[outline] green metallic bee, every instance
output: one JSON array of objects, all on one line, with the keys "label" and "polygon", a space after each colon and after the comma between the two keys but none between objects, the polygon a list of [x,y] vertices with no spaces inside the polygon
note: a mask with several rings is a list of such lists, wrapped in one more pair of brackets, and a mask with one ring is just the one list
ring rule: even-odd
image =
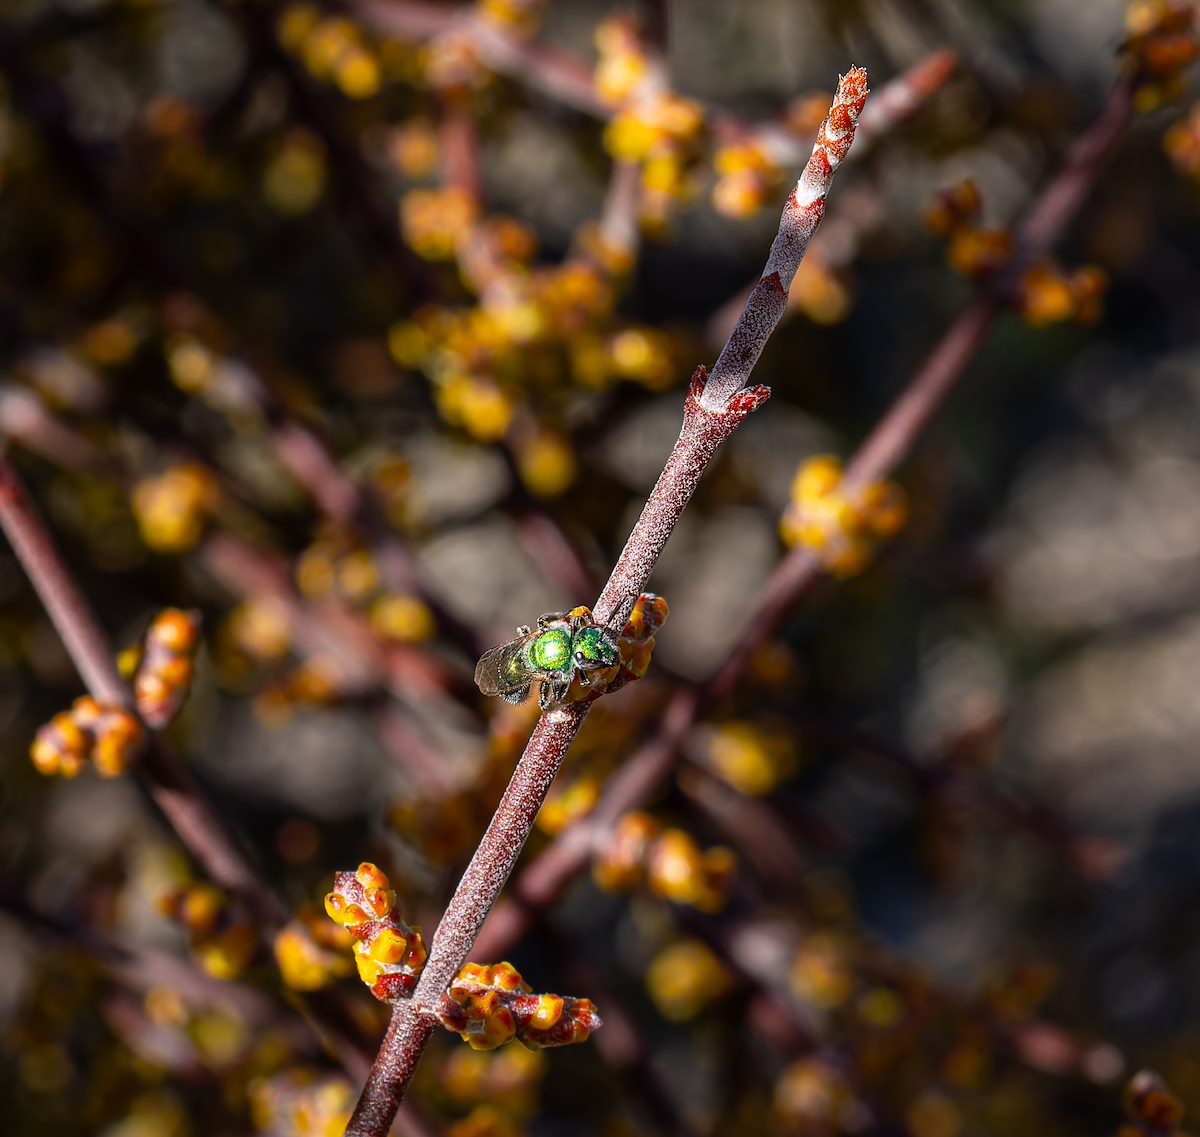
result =
[{"label": "green metallic bee", "polygon": [[577,672],[583,685],[589,684],[589,673],[615,665],[619,659],[616,632],[595,622],[589,609],[581,606],[568,613],[548,613],[539,617],[535,629],[527,625],[518,626],[518,638],[490,649],[478,661],[473,678],[483,695],[500,697],[511,703],[520,703],[528,697],[533,681],[540,681],[539,704],[543,712],[562,704]]}]

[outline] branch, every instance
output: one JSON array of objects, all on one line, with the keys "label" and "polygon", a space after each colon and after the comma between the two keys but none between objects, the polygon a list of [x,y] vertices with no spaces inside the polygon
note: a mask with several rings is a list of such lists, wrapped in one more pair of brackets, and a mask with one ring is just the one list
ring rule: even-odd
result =
[{"label": "branch", "polygon": [[[767,283],[750,298],[737,328],[709,380],[702,367],[695,372],[686,397],[682,431],[593,611],[598,622],[620,627],[648,580],[660,554],[718,447],[770,395],[766,388],[743,386],[781,310],[774,297],[786,298],[786,288],[819,221],[832,174],[852,143],[855,121],[867,98],[866,71],[854,67],[840,82],[828,117],[819,130],[811,159],[787,202],[763,278]],[[588,704],[571,704],[541,716],[498,807],[434,935],[428,960],[411,1000],[397,1006],[380,1051],[348,1127],[347,1137],[383,1137],[434,1027],[426,1009],[435,1003],[457,974],[510,875],[563,758],[587,715]]]}]

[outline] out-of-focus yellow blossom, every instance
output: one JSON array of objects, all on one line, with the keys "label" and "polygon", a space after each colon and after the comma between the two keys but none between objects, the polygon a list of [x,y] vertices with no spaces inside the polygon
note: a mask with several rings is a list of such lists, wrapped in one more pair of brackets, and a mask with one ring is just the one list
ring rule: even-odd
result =
[{"label": "out-of-focus yellow blossom", "polygon": [[215,886],[202,882],[195,883],[169,891],[159,898],[158,907],[163,914],[179,922],[189,933],[192,952],[201,967],[216,978],[227,980],[235,978],[242,974],[256,953],[258,945],[258,934],[254,927],[234,914],[224,896]]},{"label": "out-of-focus yellow blossom", "polygon": [[392,325],[388,333],[388,348],[393,359],[401,366],[411,368],[419,368],[432,352],[435,341],[428,330],[415,321],[403,321]]},{"label": "out-of-focus yellow blossom", "polygon": [[706,913],[714,913],[724,906],[736,863],[733,851],[720,845],[702,851],[690,835],[679,829],[667,829],[652,843],[647,853],[646,872],[647,883],[653,892],[674,903],[688,905]]},{"label": "out-of-focus yellow blossom", "polygon": [[789,291],[789,304],[800,310],[814,323],[831,326],[844,320],[849,311],[851,299],[849,291],[835,273],[816,255],[811,252],[802,262]]},{"label": "out-of-focus yellow blossom", "polygon": [[538,274],[534,284],[535,298],[545,312],[548,319],[559,334],[573,333],[600,317],[609,315],[615,306],[616,294],[611,282],[602,275],[595,266],[577,261],[570,261],[558,267]]},{"label": "out-of-focus yellow blossom", "polygon": [[400,223],[405,240],[418,255],[429,260],[449,260],[454,256],[459,241],[466,237],[477,218],[478,207],[473,197],[463,189],[453,186],[439,188],[411,190],[402,197],[400,205]]},{"label": "out-of-focus yellow blossom", "polygon": [[285,611],[268,598],[256,598],[245,602],[234,609],[226,619],[225,633],[238,649],[254,660],[269,662],[281,659],[286,655],[291,645],[291,633]]},{"label": "out-of-focus yellow blossom", "polygon": [[689,148],[698,141],[704,127],[703,111],[697,103],[669,91],[658,91],[625,106],[614,115],[604,132],[604,145],[611,155],[619,160],[643,161],[653,156],[660,156],[682,148]]},{"label": "out-of-focus yellow blossom", "polygon": [[712,951],[700,941],[688,939],[677,942],[661,951],[651,963],[646,976],[646,989],[662,1016],[673,1021],[687,1021],[695,1017],[729,988],[730,980],[724,965]]},{"label": "out-of-focus yellow blossom", "polygon": [[1012,258],[1013,241],[1011,232],[1006,229],[963,226],[953,232],[947,254],[947,260],[954,270],[966,276],[977,277],[996,272],[1006,266]]},{"label": "out-of-focus yellow blossom", "polygon": [[864,568],[878,543],[893,535],[903,526],[907,516],[906,503],[901,489],[892,482],[872,482],[849,497],[842,491],[842,467],[837,458],[820,456],[807,460],[798,471],[792,486],[792,499],[780,522],[781,537],[789,545],[804,545],[818,556],[827,570],[837,575],[853,575]]},{"label": "out-of-focus yellow blossom", "polygon": [[536,824],[543,833],[553,837],[572,823],[588,815],[598,802],[601,786],[601,778],[592,774],[585,774],[566,781],[560,778],[553,784],[541,809],[538,814]]},{"label": "out-of-focus yellow blossom", "polygon": [[347,551],[339,560],[335,569],[338,594],[352,604],[361,604],[377,592],[380,586],[380,579],[378,569],[369,550],[359,548]]},{"label": "out-of-focus yellow blossom", "polygon": [[599,887],[608,891],[628,891],[638,886],[645,878],[645,868],[650,849],[660,830],[658,822],[650,815],[641,811],[633,811],[623,815],[614,826],[603,848],[593,859],[593,878]]},{"label": "out-of-focus yellow blossom", "polygon": [[477,1105],[469,1114],[450,1125],[446,1130],[447,1137],[522,1137],[524,1130],[514,1119],[492,1105]]},{"label": "out-of-focus yellow blossom", "polygon": [[168,365],[173,382],[182,390],[188,393],[196,393],[208,388],[215,370],[216,360],[212,352],[198,340],[189,336],[176,336],[169,342],[167,350]]},{"label": "out-of-focus yellow blossom", "polygon": [[963,1131],[966,1121],[961,1107],[947,1094],[932,1088],[921,1091],[909,1105],[905,1113],[905,1119],[912,1137],[958,1137]]},{"label": "out-of-focus yellow blossom", "polygon": [[262,192],[269,205],[280,213],[287,215],[299,215],[310,211],[318,202],[324,193],[327,175],[323,144],[314,135],[302,130],[290,131],[267,163],[262,176]]},{"label": "out-of-focus yellow blossom", "polygon": [[430,639],[436,631],[436,621],[428,606],[419,597],[402,593],[384,593],[375,599],[370,608],[370,621],[373,630],[383,639],[400,642],[421,642]]},{"label": "out-of-focus yellow blossom", "polygon": [[477,7],[480,17],[495,25],[502,31],[510,35],[516,33],[523,35],[531,34],[537,27],[539,13],[545,0],[477,0]]},{"label": "out-of-focus yellow blossom", "polygon": [[288,4],[280,13],[276,22],[276,33],[280,43],[287,51],[298,51],[320,21],[322,13],[315,4],[303,2]]},{"label": "out-of-focus yellow blossom", "polygon": [[804,1058],[789,1065],[776,1084],[774,1099],[775,1110],[790,1132],[794,1131],[821,1137],[834,1137],[854,1121],[855,1100],[846,1078],[829,1063],[818,1058]]},{"label": "out-of-focus yellow blossom", "polygon": [[924,212],[924,221],[929,231],[938,237],[947,238],[959,229],[975,223],[982,211],[982,197],[977,184],[973,179],[967,178],[939,192],[934,201]]},{"label": "out-of-focus yellow blossom", "polygon": [[158,475],[145,478],[138,482],[132,491],[132,506],[143,539],[149,547],[157,551],[178,553],[192,548],[199,540],[208,517],[217,506],[218,490],[215,478],[208,470],[198,464],[182,463],[167,469]]},{"label": "out-of-focus yellow blossom", "polygon": [[440,151],[437,134],[432,123],[425,119],[414,118],[394,128],[388,137],[386,147],[387,159],[391,166],[406,178],[415,181],[429,178],[437,171],[440,158]]},{"label": "out-of-focus yellow blossom", "polygon": [[483,66],[479,55],[475,36],[470,28],[453,28],[425,44],[419,51],[420,68],[429,86],[447,95],[482,88],[490,80],[490,72]]},{"label": "out-of-focus yellow blossom", "polygon": [[1185,117],[1168,128],[1164,136],[1164,147],[1173,164],[1183,173],[1194,178],[1200,175],[1200,103],[1194,103]]},{"label": "out-of-focus yellow blossom", "polygon": [[448,424],[461,426],[480,442],[496,442],[505,435],[511,423],[514,409],[511,399],[491,380],[481,376],[462,373],[444,377],[434,390],[438,409]]},{"label": "out-of-focus yellow blossom", "polygon": [[391,806],[388,812],[388,824],[399,834],[419,850],[422,857],[438,866],[446,866],[469,853],[480,832],[480,825],[487,820],[477,817],[479,800],[486,796],[494,803],[499,794],[485,795],[479,787],[472,786],[470,791],[436,798],[407,798]]},{"label": "out-of-focus yellow blossom", "polygon": [[887,1029],[901,1022],[906,1013],[905,1001],[899,992],[890,987],[876,986],[862,993],[855,1003],[855,1013],[858,1020],[867,1025],[879,1029]]},{"label": "out-of-focus yellow blossom", "polygon": [[1092,322],[1099,318],[1103,293],[1107,282],[1107,275],[1097,266],[1083,266],[1068,276],[1057,264],[1051,261],[1042,261],[1033,265],[1022,274],[1017,286],[1017,307],[1026,321],[1035,327],[1048,325],[1074,319],[1083,322]]},{"label": "out-of-focus yellow blossom", "polygon": [[769,197],[774,198],[783,184],[784,172],[772,155],[769,147],[762,140],[752,138],[727,144],[718,148],[712,160],[717,177],[712,194],[714,207],[720,212],[733,217],[749,216],[763,206]]},{"label": "out-of-focus yellow blossom", "polygon": [[457,1105],[466,1105],[485,1100],[503,1110],[508,1116],[522,1118],[532,1115],[537,1107],[537,1088],[546,1071],[546,1060],[543,1052],[517,1046],[491,1051],[480,1051],[459,1047],[447,1054],[438,1071],[440,1089]]},{"label": "out-of-focus yellow blossom", "polygon": [[515,452],[516,464],[522,481],[532,494],[541,498],[555,497],[567,489],[575,479],[578,467],[574,451],[567,439],[556,431],[540,428],[520,439]]},{"label": "out-of-focus yellow blossom", "polygon": [[353,971],[351,952],[355,939],[346,929],[325,919],[314,910],[305,910],[283,927],[275,937],[274,951],[284,982],[294,990],[307,991],[317,990]]},{"label": "out-of-focus yellow blossom", "polygon": [[798,998],[824,1008],[832,1008],[842,1005],[853,991],[854,977],[850,944],[843,936],[830,932],[816,932],[805,937],[793,958],[789,979],[790,986]]},{"label": "out-of-focus yellow blossom", "polygon": [[665,390],[677,379],[676,359],[669,336],[657,330],[641,327],[630,327],[616,333],[607,341],[612,370],[618,377],[639,383],[651,390]]},{"label": "out-of-focus yellow blossom", "polygon": [[357,1090],[342,1076],[321,1075],[311,1070],[292,1070],[274,1077],[255,1079],[250,1085],[250,1102],[253,1121],[258,1130],[273,1134],[293,1134],[297,1137],[340,1137],[349,1122],[357,1097]]},{"label": "out-of-focus yellow blossom", "polygon": [[756,796],[770,794],[780,782],[794,775],[798,762],[797,745],[792,734],[766,728],[750,722],[737,721],[724,723],[715,729],[708,747],[708,759],[715,773],[741,793]]},{"label": "out-of-focus yellow blossom", "polygon": [[618,106],[630,100],[649,77],[648,61],[634,25],[626,16],[615,16],[601,22],[596,28],[593,38],[598,54],[593,82],[597,95],[614,106]]},{"label": "out-of-focus yellow blossom", "polygon": [[119,315],[94,323],[86,330],[79,344],[82,353],[92,362],[100,366],[115,366],[128,361],[136,349],[141,337],[138,329],[128,316]]},{"label": "out-of-focus yellow blossom", "polygon": [[1131,0],[1126,10],[1127,39],[1123,45],[1122,56],[1125,67],[1136,78],[1135,106],[1139,111],[1149,112],[1178,97],[1184,86],[1183,74],[1200,53],[1200,40],[1197,35],[1197,15],[1195,5],[1188,0]]}]

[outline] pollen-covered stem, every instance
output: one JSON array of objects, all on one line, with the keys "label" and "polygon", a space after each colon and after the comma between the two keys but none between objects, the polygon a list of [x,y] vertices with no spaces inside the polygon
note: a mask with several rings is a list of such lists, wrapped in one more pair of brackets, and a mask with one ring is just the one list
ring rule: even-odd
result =
[{"label": "pollen-covered stem", "polygon": [[431,941],[428,959],[411,1000],[397,1005],[376,1059],[345,1133],[349,1137],[381,1137],[386,1134],[421,1055],[436,1024],[428,1011],[448,988],[466,959],[486,918],[504,886],[529,835],[537,815],[569,747],[588,713],[588,703],[570,704],[541,716],[498,806],[447,907]]},{"label": "pollen-covered stem", "polygon": [[655,565],[681,514],[693,495],[702,475],[721,443],[744,418],[746,412],[714,413],[703,406],[703,369],[694,378],[685,408],[685,415],[680,434],[648,499],[593,609],[597,623],[618,627],[625,621],[638,595],[645,589]]},{"label": "pollen-covered stem", "polygon": [[786,308],[788,291],[812,237],[820,223],[833,174],[851,148],[857,121],[868,95],[866,70],[855,67],[841,78],[827,118],[822,122],[809,161],[787,200],[763,274],[750,293],[735,326],[712,371],[701,402],[708,410],[722,409],[747,382],[763,348]]},{"label": "pollen-covered stem", "polygon": [[[571,704],[542,715],[516,767],[506,791],[432,938],[428,960],[411,1001],[394,1009],[391,1025],[346,1131],[347,1137],[382,1137],[403,1098],[408,1083],[433,1029],[427,1014],[464,963],[510,875],[566,753],[587,714],[587,704]],[[685,399],[682,431],[593,609],[597,623],[619,628],[645,586],[674,527],[721,443],[770,395],[765,387],[745,387],[761,346],[731,339],[720,359],[740,361],[738,376],[727,369],[727,389],[713,398],[712,381],[701,366],[693,376]],[[792,195],[763,276],[739,322],[743,337],[751,323],[764,343],[778,319],[792,277],[817,222],[832,172],[850,147],[856,118],[866,99],[866,73],[857,67],[840,81],[834,104],[820,130],[812,158]],[[680,723],[694,719],[694,708],[676,716]],[[769,323],[756,322],[763,311],[776,312]],[[678,740],[672,739],[667,748],[672,753]]]}]

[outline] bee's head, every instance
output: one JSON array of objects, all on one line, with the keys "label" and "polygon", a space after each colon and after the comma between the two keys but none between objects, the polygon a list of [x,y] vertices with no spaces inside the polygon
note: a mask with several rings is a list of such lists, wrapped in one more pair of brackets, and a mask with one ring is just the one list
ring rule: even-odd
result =
[{"label": "bee's head", "polygon": [[619,659],[616,635],[608,628],[597,624],[580,629],[572,639],[572,651],[576,666],[582,670],[594,670],[615,665]]}]

